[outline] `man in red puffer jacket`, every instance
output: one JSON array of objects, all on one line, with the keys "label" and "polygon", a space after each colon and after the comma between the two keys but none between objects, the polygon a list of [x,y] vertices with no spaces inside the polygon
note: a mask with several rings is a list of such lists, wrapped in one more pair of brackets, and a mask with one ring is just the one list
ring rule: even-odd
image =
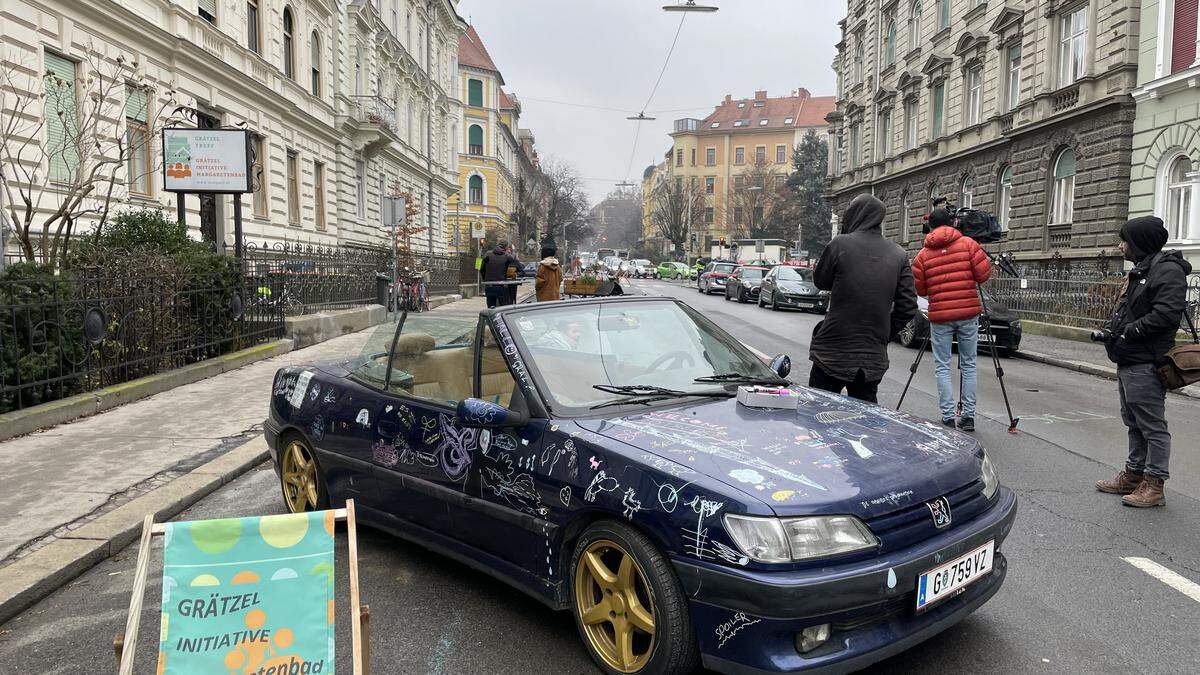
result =
[{"label": "man in red puffer jacket", "polygon": [[975,242],[953,227],[953,217],[946,209],[938,208],[929,215],[930,231],[912,265],[913,274],[917,295],[928,298],[928,311],[939,394],[939,403],[943,425],[952,427],[956,424],[952,381],[950,377],[950,362],[954,339],[957,334],[959,350],[959,366],[962,377],[961,394],[962,412],[957,424],[963,431],[974,431],[977,377],[976,372],[979,320],[982,309],[977,288],[991,277],[991,262],[985,251]]}]

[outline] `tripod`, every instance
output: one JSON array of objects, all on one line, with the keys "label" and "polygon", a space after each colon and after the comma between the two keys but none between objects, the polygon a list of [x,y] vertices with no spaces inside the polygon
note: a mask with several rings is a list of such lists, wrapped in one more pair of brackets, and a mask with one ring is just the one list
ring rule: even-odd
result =
[{"label": "tripod", "polygon": [[[987,304],[986,298],[981,287],[976,286],[982,308],[981,320],[983,332],[987,339],[986,344],[990,352],[995,372],[1000,385],[1009,421],[1008,432],[1016,435],[1020,417],[1014,417],[1004,381],[1004,373],[996,345],[996,341]],[[910,368],[910,372],[896,408],[900,410],[908,391],[931,340],[932,330],[931,328],[923,338],[916,357]],[[960,394],[962,390],[962,377],[960,368]],[[961,413],[961,400],[958,408]]]}]

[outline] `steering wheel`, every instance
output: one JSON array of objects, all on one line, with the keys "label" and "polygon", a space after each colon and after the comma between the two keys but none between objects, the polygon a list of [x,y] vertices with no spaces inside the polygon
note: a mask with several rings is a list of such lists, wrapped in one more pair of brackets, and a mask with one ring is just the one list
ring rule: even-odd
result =
[{"label": "steering wheel", "polygon": [[661,356],[648,366],[647,372],[654,372],[665,369],[663,367],[669,363],[672,367],[695,366],[695,361],[692,355],[688,352],[680,350],[667,353]]}]

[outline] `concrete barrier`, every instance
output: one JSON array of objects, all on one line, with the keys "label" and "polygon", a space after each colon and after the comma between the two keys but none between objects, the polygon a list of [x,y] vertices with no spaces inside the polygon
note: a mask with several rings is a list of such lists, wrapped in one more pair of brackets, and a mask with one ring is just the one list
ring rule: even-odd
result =
[{"label": "concrete barrier", "polygon": [[284,335],[294,341],[294,349],[300,349],[380,324],[386,320],[386,309],[379,305],[369,305],[361,307],[284,318]]}]

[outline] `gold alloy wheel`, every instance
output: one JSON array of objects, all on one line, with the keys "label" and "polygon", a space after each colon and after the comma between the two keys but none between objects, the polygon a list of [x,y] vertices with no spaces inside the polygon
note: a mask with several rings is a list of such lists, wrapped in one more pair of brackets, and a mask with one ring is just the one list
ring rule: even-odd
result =
[{"label": "gold alloy wheel", "polygon": [[575,574],[575,609],[590,643],[606,664],[618,672],[635,673],[650,661],[654,647],[656,627],[651,590],[640,567],[629,552],[611,540],[602,539],[590,544],[580,557]]},{"label": "gold alloy wheel", "polygon": [[300,513],[317,508],[318,500],[318,489],[316,465],[307,449],[300,441],[291,441],[283,452],[281,471],[285,500],[291,513]]}]

